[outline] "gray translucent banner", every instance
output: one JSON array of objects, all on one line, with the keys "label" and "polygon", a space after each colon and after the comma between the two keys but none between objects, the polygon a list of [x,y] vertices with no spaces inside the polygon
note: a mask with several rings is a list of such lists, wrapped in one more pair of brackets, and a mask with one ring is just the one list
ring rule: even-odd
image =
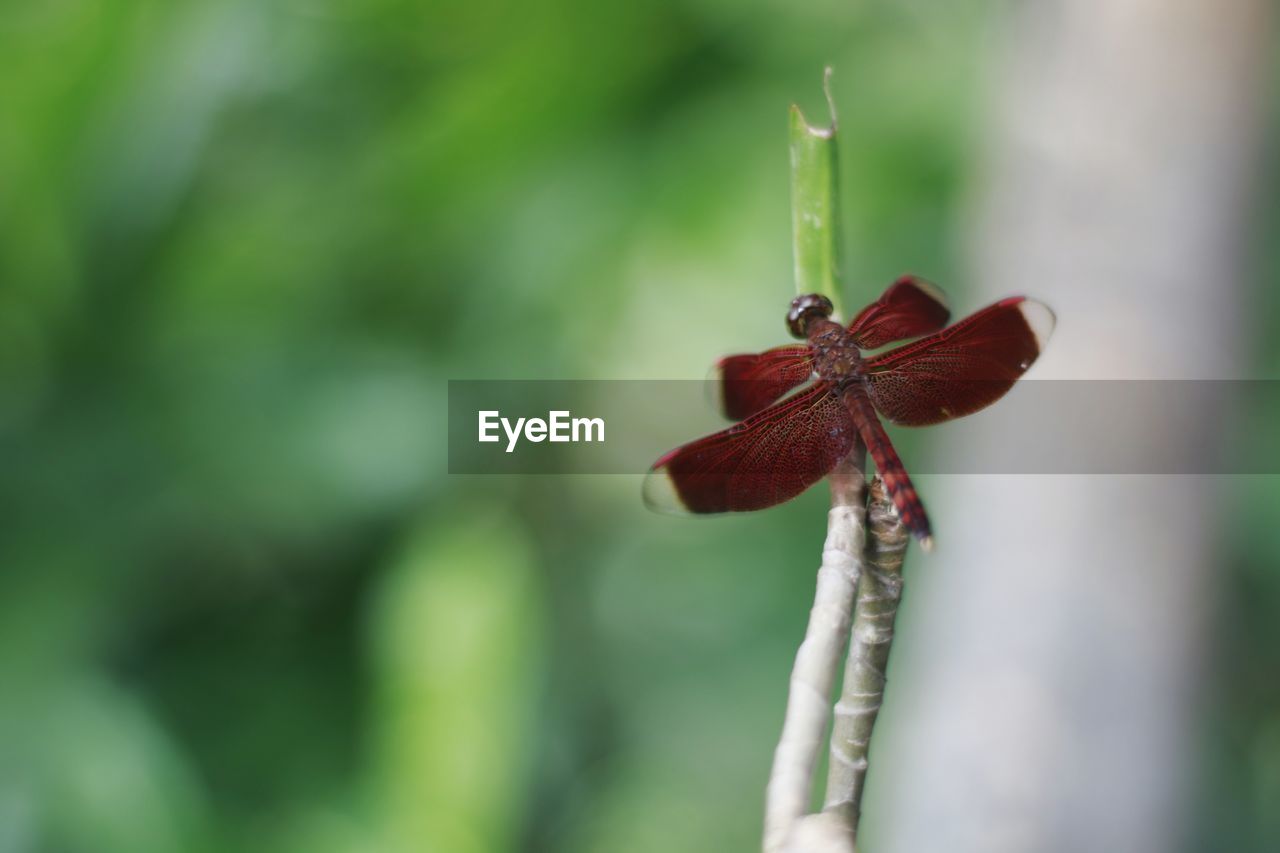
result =
[{"label": "gray translucent banner", "polygon": [[[1103,381],[1022,380],[996,404],[967,417],[923,428],[886,426],[911,473],[962,474],[1280,474],[1280,380],[1183,381],[1179,380]],[[643,474],[665,451],[732,425],[716,413],[714,384],[695,381],[449,381],[448,462],[452,474]],[[964,454],[942,452],[945,447],[964,447]]]}]

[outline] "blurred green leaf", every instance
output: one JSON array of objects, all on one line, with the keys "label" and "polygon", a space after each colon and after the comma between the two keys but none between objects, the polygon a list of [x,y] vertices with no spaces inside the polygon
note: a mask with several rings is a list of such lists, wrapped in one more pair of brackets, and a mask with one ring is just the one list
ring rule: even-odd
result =
[{"label": "blurred green leaf", "polygon": [[522,815],[520,792],[529,776],[545,649],[541,595],[530,549],[515,519],[478,508],[474,516],[455,515],[450,522],[428,524],[412,537],[378,588],[369,617],[373,653],[377,813],[387,850],[446,850],[461,853],[509,849],[517,843]]}]

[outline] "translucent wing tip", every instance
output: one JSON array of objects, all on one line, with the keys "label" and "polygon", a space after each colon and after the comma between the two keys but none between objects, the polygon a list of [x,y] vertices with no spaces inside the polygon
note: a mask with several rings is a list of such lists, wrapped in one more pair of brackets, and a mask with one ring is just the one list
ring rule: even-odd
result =
[{"label": "translucent wing tip", "polygon": [[914,275],[905,275],[899,279],[899,283],[908,283],[913,285],[942,307],[950,311],[949,301],[946,295],[938,286],[927,280]]},{"label": "translucent wing tip", "polygon": [[690,511],[681,500],[670,475],[666,468],[661,466],[661,462],[646,475],[642,488],[642,497],[645,504],[652,511],[670,515],[691,515]]},{"label": "translucent wing tip", "polygon": [[1039,352],[1043,351],[1056,325],[1056,318],[1052,310],[1042,303],[1034,300],[1024,299],[1017,306],[1024,320],[1033,334]]}]

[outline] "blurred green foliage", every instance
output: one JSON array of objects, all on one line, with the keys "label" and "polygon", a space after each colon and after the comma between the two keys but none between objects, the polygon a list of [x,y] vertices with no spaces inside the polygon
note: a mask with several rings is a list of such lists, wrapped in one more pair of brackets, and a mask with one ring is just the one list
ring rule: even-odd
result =
[{"label": "blurred green foliage", "polygon": [[[690,851],[755,849],[764,777],[783,709],[783,683],[806,614],[824,518],[822,490],[763,516],[681,525],[642,510],[636,477],[450,478],[445,474],[444,381],[450,378],[699,378],[720,353],[778,344],[791,287],[785,108],[792,99],[821,115],[820,68],[834,63],[841,121],[848,297],[855,304],[907,269],[946,283],[964,305],[957,244],[998,3],[661,1],[652,3],[250,0],[71,0],[0,8],[0,629],[0,851]],[[1277,791],[1280,717],[1270,695],[1268,716],[1247,696],[1233,719],[1260,736],[1216,752],[1228,790],[1241,792],[1239,849],[1280,835],[1248,799]],[[1261,569],[1249,576],[1275,606],[1277,576]]]}]

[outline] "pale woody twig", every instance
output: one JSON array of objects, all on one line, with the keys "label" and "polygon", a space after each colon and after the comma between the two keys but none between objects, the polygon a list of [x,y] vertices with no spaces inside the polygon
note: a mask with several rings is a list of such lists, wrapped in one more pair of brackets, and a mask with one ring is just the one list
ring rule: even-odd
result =
[{"label": "pale woody twig", "polygon": [[766,792],[764,838],[764,853],[780,853],[793,849],[797,836],[805,833],[801,823],[818,816],[808,815],[815,769],[830,718],[832,687],[852,621],[853,606],[864,553],[865,522],[863,452],[860,446],[830,474],[832,501],[821,567],[818,571],[815,598],[806,633],[795,660],[783,726]]},{"label": "pale woody twig", "polygon": [[856,832],[868,763],[868,751],[873,727],[882,704],[886,680],[886,670],[903,583],[901,571],[909,539],[908,532],[895,511],[882,483],[877,479],[871,484],[867,513],[868,530],[864,566],[858,585],[853,625],[840,700],[836,704],[830,747],[830,759],[824,811],[838,817],[851,836]]}]

